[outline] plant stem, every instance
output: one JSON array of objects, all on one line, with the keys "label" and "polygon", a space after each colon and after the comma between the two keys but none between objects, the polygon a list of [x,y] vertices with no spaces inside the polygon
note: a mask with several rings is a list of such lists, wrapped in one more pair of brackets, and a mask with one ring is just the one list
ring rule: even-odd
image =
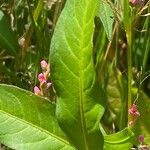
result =
[{"label": "plant stem", "polygon": [[[126,31],[127,39],[128,47],[127,56],[128,70],[128,74],[127,72],[128,76],[128,105],[127,106],[129,107],[127,107],[129,111],[130,106],[131,108],[132,102],[132,91],[131,93],[132,88],[131,83],[132,85],[132,30],[131,21],[130,24],[127,29]],[[128,118],[128,124],[130,120],[130,119],[129,115]]]},{"label": "plant stem", "polygon": [[104,67],[107,60],[108,55],[111,49],[110,48],[112,44],[112,40],[114,37],[118,26],[118,22],[116,22],[114,26],[114,28],[112,34],[112,38],[109,42],[107,46],[106,52],[105,52],[102,64],[100,70],[102,73],[103,71],[103,67]]}]

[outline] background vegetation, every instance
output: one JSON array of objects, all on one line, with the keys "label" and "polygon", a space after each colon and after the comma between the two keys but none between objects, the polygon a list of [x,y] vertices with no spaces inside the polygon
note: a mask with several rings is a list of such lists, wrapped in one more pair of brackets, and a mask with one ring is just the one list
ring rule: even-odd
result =
[{"label": "background vegetation", "polygon": [[[149,100],[150,92],[150,52],[150,8],[148,0],[143,5],[137,5],[127,4],[126,1],[110,0],[102,1],[99,12],[99,13],[95,19],[95,26],[93,42],[93,55],[95,68],[99,82],[102,86],[107,98],[105,113],[101,122],[107,134],[115,133],[124,129],[128,124],[127,119],[130,120],[128,116],[128,109],[135,101],[138,106],[141,116],[136,122],[136,126],[134,129],[137,135],[144,134],[145,138],[145,143],[150,145],[150,121],[149,117],[150,113],[150,98]],[[30,91],[33,91],[34,86],[38,83],[37,76],[40,71],[40,61],[44,59],[48,61],[49,59],[49,51],[51,40],[57,20],[65,4],[66,0],[1,0],[0,3],[0,83],[11,84]],[[51,97],[54,97],[54,91]],[[143,123],[145,127],[142,129]]]}]

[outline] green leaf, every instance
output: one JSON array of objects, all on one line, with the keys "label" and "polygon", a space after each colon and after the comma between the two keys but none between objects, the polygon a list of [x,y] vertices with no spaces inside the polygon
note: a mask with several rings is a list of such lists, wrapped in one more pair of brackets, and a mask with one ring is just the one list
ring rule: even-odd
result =
[{"label": "green leaf", "polygon": [[11,29],[10,24],[9,26],[8,21],[6,17],[2,11],[0,9],[0,47],[1,47],[7,50],[7,52],[11,54],[15,54],[18,49],[19,46],[18,45],[17,37],[13,31]]},{"label": "green leaf", "polygon": [[114,15],[112,9],[109,4],[105,1],[101,1],[100,8],[99,16],[104,27],[106,33],[109,40],[111,40],[112,34],[113,25],[114,21]]},{"label": "green leaf", "polygon": [[134,133],[130,130],[132,129],[126,128],[125,129],[117,133],[110,135],[104,135],[104,150],[130,150],[128,149],[132,148],[134,141]]},{"label": "green leaf", "polygon": [[62,149],[67,150],[75,150],[69,143],[66,138],[64,134],[61,130],[55,118],[55,106],[53,105],[45,99],[37,96],[30,92],[20,89],[16,87],[5,85],[0,85],[0,142],[14,149],[19,150],[58,150]]},{"label": "green leaf", "polygon": [[37,21],[41,12],[43,8],[43,0],[39,0],[38,3],[38,4],[34,12],[33,18],[35,23],[36,25],[37,23]]},{"label": "green leaf", "polygon": [[99,0],[67,0],[65,7],[58,20],[54,34],[52,40],[50,51],[50,62],[52,70],[52,79],[58,98],[56,108],[56,113],[59,123],[61,127],[66,133],[70,139],[72,143],[76,146],[78,150],[98,150],[102,149],[103,143],[103,139],[99,129],[99,121],[103,114],[104,110],[102,104],[104,100],[104,97],[102,89],[98,84],[97,81],[93,62],[92,43],[93,34],[94,28],[94,18],[98,11],[99,5]]}]

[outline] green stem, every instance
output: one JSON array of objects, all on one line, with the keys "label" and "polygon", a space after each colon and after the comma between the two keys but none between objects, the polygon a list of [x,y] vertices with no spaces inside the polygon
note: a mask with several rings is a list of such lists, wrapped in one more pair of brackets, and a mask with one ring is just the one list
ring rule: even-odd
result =
[{"label": "green stem", "polygon": [[[126,111],[128,112],[128,111],[132,104],[132,91],[131,93],[132,87],[132,82],[131,84],[132,80],[132,31],[133,27],[131,26],[133,26],[132,22],[134,17],[133,14],[132,9],[129,4],[129,0],[124,0],[122,1],[123,13],[123,18],[124,16],[123,22],[125,27],[127,40],[128,49],[127,50],[127,64],[128,64],[127,68],[128,72],[127,70],[128,81],[127,83],[128,89],[127,87],[128,92],[127,96],[128,96],[125,106],[122,107],[126,107]],[[127,121],[128,125],[130,121],[130,117],[127,113],[126,116]]]},{"label": "green stem", "polygon": [[[126,32],[127,37],[128,49],[127,55],[128,69],[128,105],[127,106],[129,107],[127,107],[129,111],[130,106],[131,108],[132,102],[132,91],[131,93],[132,88],[131,83],[132,85],[131,81],[132,83],[132,29],[131,24],[130,24],[127,29]],[[130,120],[130,119],[129,115],[128,118],[128,124]]]}]

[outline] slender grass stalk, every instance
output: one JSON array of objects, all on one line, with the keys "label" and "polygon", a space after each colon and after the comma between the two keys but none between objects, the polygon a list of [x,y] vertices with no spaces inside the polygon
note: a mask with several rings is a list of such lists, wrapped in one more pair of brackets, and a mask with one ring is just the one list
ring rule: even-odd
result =
[{"label": "slender grass stalk", "polygon": [[[100,70],[101,70],[102,73],[103,71],[103,67],[104,67],[109,53],[111,49],[110,48],[112,44],[112,41],[113,40],[110,40],[107,46],[107,47],[103,60]],[[116,22],[114,26],[114,28],[112,34],[112,39],[114,38],[118,25],[118,22]]]},{"label": "slender grass stalk", "polygon": [[95,45],[95,47],[93,51],[95,52],[98,51],[97,53],[96,60],[95,68],[97,69],[98,68],[100,63],[102,60],[103,54],[104,56],[104,51],[103,50],[105,46],[106,40],[106,34],[104,30],[100,31],[98,33],[97,39]]},{"label": "slender grass stalk", "polygon": [[53,19],[52,30],[54,30],[57,20],[60,14],[60,12],[62,8],[63,4],[63,0],[62,1],[58,1],[56,2],[56,6]]},{"label": "slender grass stalk", "polygon": [[[145,45],[145,50],[143,58],[143,65],[142,63],[143,72],[145,72],[145,69],[149,54],[150,44],[150,40],[149,33],[147,32],[146,31],[144,39],[146,40],[147,38],[146,47]],[[145,27],[147,31],[150,29],[148,29],[149,27],[150,19],[149,15],[146,19],[145,23]],[[150,7],[148,10],[148,14],[150,11]]]},{"label": "slender grass stalk", "polygon": [[143,66],[142,64],[143,68],[144,73],[145,71],[145,69],[148,58],[149,54],[150,44],[150,37],[148,37],[146,45],[146,47],[143,60]]},{"label": "slender grass stalk", "polygon": [[36,8],[33,15],[33,18],[35,22],[36,23],[40,14],[43,9],[43,0],[39,0]]}]

